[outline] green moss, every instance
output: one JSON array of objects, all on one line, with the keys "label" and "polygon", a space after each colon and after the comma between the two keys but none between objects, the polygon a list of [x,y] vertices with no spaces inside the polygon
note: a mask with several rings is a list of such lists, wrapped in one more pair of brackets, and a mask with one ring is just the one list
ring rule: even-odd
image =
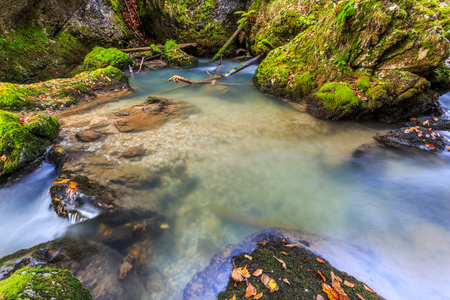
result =
[{"label": "green moss", "polygon": [[69,106],[89,95],[94,95],[94,92],[105,90],[109,90],[121,87],[128,86],[128,78],[123,72],[116,68],[109,66],[109,67],[89,72],[81,73],[69,79],[56,79],[43,82],[25,85],[4,83],[0,83],[0,109],[15,111],[26,110],[40,110],[48,108],[56,109]]},{"label": "green moss", "polygon": [[298,97],[303,97],[310,94],[317,86],[317,84],[314,76],[313,76],[309,73],[306,72],[295,78],[293,80],[293,94]]},{"label": "green moss", "polygon": [[154,44],[152,44],[151,47],[152,54],[158,54],[163,52]]},{"label": "green moss", "polygon": [[112,66],[121,69],[125,69],[128,65],[132,65],[133,61],[131,57],[126,53],[122,52],[115,48],[110,48],[106,49],[102,47],[95,47],[85,58],[83,63],[81,67],[81,71],[90,71],[109,66]]},{"label": "green moss", "polygon": [[49,36],[45,33],[44,29],[38,26],[32,26],[28,27],[19,27],[14,31],[4,32],[0,33],[0,59],[2,62],[0,66],[0,81],[19,82],[31,82],[62,76],[67,76],[70,72],[82,59],[89,50],[68,33],[64,32],[60,33],[55,36]]},{"label": "green moss", "polygon": [[332,82],[322,86],[316,96],[317,97],[323,100],[323,104],[325,108],[331,109],[342,108],[346,108],[360,105],[360,101],[358,97],[354,95],[354,91],[347,86],[341,83]]},{"label": "green moss", "polygon": [[0,176],[11,173],[28,162],[34,160],[43,153],[49,144],[51,139],[55,138],[59,132],[59,123],[54,117],[41,114],[34,116],[20,117],[15,114],[0,110],[0,154],[4,159],[0,160]]},{"label": "green moss", "polygon": [[82,299],[92,299],[92,295],[88,289],[83,287],[77,278],[73,276],[71,272],[67,270],[35,267],[36,268],[26,268],[18,270],[10,277],[4,280],[0,281],[0,299],[10,300],[15,299],[71,299],[75,300]]},{"label": "green moss", "polygon": [[364,92],[368,90],[372,86],[372,82],[370,81],[370,77],[368,76],[362,76],[357,80],[356,85],[358,89],[364,91]]},{"label": "green moss", "polygon": [[165,54],[164,53],[165,60],[169,65],[173,65],[178,66],[185,68],[194,67],[198,64],[198,60],[197,58],[187,54],[184,51],[183,52],[175,41],[169,39],[169,40],[166,41],[164,48]]}]

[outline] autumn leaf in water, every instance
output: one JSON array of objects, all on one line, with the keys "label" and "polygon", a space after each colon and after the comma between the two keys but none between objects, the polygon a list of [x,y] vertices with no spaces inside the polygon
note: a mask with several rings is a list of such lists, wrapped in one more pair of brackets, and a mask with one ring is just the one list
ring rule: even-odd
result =
[{"label": "autumn leaf in water", "polygon": [[345,280],[343,284],[351,288],[353,288],[355,285],[354,284],[349,282],[346,280]]},{"label": "autumn leaf in water", "polygon": [[261,292],[257,294],[254,296],[254,300],[255,298],[256,300],[261,298],[263,296],[263,292]]},{"label": "autumn leaf in water", "polygon": [[256,289],[252,284],[247,281],[247,286],[245,295],[248,299],[249,298],[256,294]]},{"label": "autumn leaf in water", "polygon": [[0,158],[0,160],[5,161],[6,161],[7,158],[6,155],[2,155]]},{"label": "autumn leaf in water", "polygon": [[378,294],[366,285],[364,283],[363,285],[367,291],[368,291],[374,294]]},{"label": "autumn leaf in water", "polygon": [[257,269],[252,275],[256,277],[259,276],[263,273],[263,269]]},{"label": "autumn leaf in water", "polygon": [[326,278],[324,277],[320,271],[319,269],[318,273],[321,278],[323,282],[326,282]]},{"label": "autumn leaf in water", "polygon": [[315,259],[320,263],[324,263],[324,261],[322,259],[318,258]]}]

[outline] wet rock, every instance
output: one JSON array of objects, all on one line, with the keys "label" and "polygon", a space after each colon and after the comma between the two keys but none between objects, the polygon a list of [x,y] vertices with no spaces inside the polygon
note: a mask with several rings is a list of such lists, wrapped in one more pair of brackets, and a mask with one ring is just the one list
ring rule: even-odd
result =
[{"label": "wet rock", "polygon": [[84,130],[86,131],[78,132],[76,135],[77,138],[81,141],[86,142],[90,142],[94,141],[98,139],[102,136],[102,132],[98,130]]},{"label": "wet rock", "polygon": [[[266,263],[265,261],[257,262],[259,255],[253,255],[255,249],[264,249],[268,251],[272,242],[280,247],[277,252],[291,250],[297,251],[304,261],[310,261],[309,265],[314,265],[317,270],[325,266],[328,272],[323,272],[324,276],[329,276],[329,267],[340,277],[344,278],[360,286],[364,290],[360,281],[334,268],[327,262],[320,264],[316,261],[317,256],[328,257],[332,258],[339,252],[340,256],[345,251],[348,262],[355,262],[355,256],[364,257],[368,260],[368,255],[366,251],[331,239],[326,239],[318,236],[299,231],[276,229],[256,233],[248,237],[240,245],[230,245],[225,248],[211,260],[210,264],[202,271],[193,276],[193,277],[184,290],[183,299],[190,300],[198,299],[207,300],[217,299],[219,293],[219,299],[228,299],[234,295],[229,293],[240,293],[245,290],[245,284],[238,282],[238,289],[233,287],[234,283],[230,276],[233,268],[232,258],[234,260],[237,267],[242,267],[247,264],[255,263],[261,266]],[[304,273],[300,270],[288,281],[301,280],[301,286],[304,287],[310,280],[317,281],[312,288],[306,288],[311,291],[317,289],[317,293],[312,293],[304,296],[312,299],[316,297],[316,294],[322,294],[321,283],[317,273],[308,272],[305,279],[301,278]],[[282,270],[280,264],[274,260],[275,263],[269,267],[269,271],[264,270],[270,277],[276,271],[275,266]],[[298,244],[300,248],[291,248],[283,247],[282,237],[290,244]],[[363,296],[367,299],[383,299],[376,295],[371,295],[366,291]],[[298,266],[302,264],[306,271],[305,263],[299,263],[292,264],[287,262],[289,269],[293,265]],[[279,275],[274,278],[277,282],[280,281],[278,285],[283,284]],[[244,257],[244,253],[254,257],[251,261]],[[293,257],[294,253],[280,258],[286,261],[288,257]],[[257,267],[249,267],[250,274],[255,271]],[[258,246],[258,242],[265,242],[269,240],[268,244]],[[271,258],[277,254],[264,252]],[[258,290],[263,292],[269,294],[269,290]],[[353,292],[344,287],[349,294]],[[294,293],[298,296],[298,288]],[[259,278],[251,277],[255,280],[260,280]],[[227,287],[225,294],[220,292],[225,290]],[[235,261],[240,261],[237,265]]]},{"label": "wet rock", "polygon": [[427,151],[440,151],[444,150],[449,142],[448,138],[436,132],[426,128],[418,126],[413,127],[404,127],[397,130],[392,131],[384,133],[379,133],[373,138],[376,140],[387,145],[398,147],[411,147],[422,150]]},{"label": "wet rock", "polygon": [[151,97],[146,100],[147,104],[137,105],[125,110],[126,114],[119,112],[111,116],[112,121],[113,119],[116,127],[120,132],[135,132],[147,130],[157,127],[170,119],[185,118],[190,115],[199,111],[197,108],[189,104],[175,100],[164,98]]},{"label": "wet rock", "polygon": [[120,154],[121,157],[126,158],[132,158],[142,156],[145,154],[145,149],[141,146],[137,146],[129,148]]},{"label": "wet rock", "polygon": [[429,116],[425,117],[414,118],[407,122],[407,125],[412,127],[416,126],[420,126],[428,129],[437,130],[450,130],[450,120],[436,117],[432,117]]}]

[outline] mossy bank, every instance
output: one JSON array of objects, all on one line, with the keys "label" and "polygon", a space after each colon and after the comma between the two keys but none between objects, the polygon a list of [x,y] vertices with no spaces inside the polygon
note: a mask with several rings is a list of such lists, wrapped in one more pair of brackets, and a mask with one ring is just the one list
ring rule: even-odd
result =
[{"label": "mossy bank", "polygon": [[[301,27],[299,34],[285,44],[271,51],[255,72],[253,81],[257,88],[266,93],[276,96],[290,98],[296,101],[306,101],[309,105],[310,111],[317,116],[332,119],[376,119],[386,122],[396,122],[428,111],[436,104],[439,94],[433,90],[429,78],[431,73],[443,65],[450,52],[450,44],[448,40],[448,18],[447,7],[430,2],[406,1],[357,1],[351,0],[342,2],[335,7],[332,3],[324,4],[321,13],[313,13],[315,20],[311,25]],[[299,1],[297,5],[307,5]],[[305,9],[303,17],[308,15]]]}]

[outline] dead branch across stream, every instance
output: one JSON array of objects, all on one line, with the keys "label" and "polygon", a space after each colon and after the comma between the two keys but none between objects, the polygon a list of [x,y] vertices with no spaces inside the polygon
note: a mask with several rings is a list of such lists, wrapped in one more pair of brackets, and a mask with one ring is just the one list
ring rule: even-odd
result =
[{"label": "dead branch across stream", "polygon": [[237,67],[232,69],[221,75],[212,76],[212,77],[198,81],[193,81],[183,77],[176,75],[172,76],[168,81],[174,81],[176,84],[181,81],[182,82],[188,83],[190,85],[209,83],[215,82],[215,80],[233,75],[256,63],[261,59],[262,55],[259,55],[242,64]]},{"label": "dead branch across stream", "polygon": [[[152,47],[140,47],[138,48],[132,48],[124,49],[120,49],[120,51],[127,53],[136,52],[147,51],[151,51],[152,49]],[[197,47],[197,43],[186,43],[184,44],[178,44],[178,46],[182,49],[192,47]],[[157,48],[163,51],[164,50],[164,46],[157,46]]]}]

